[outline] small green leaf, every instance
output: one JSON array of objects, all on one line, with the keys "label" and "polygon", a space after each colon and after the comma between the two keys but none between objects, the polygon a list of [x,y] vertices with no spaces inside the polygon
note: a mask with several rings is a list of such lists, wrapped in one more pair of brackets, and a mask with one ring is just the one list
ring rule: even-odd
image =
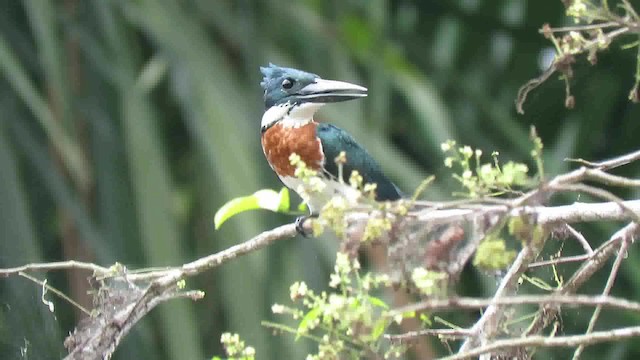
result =
[{"label": "small green leaf", "polygon": [[431,327],[432,325],[432,321],[429,315],[424,313],[421,313],[419,317],[420,320],[424,327]]},{"label": "small green leaf", "polygon": [[308,212],[308,208],[306,204],[307,203],[301,202],[298,206],[298,210],[302,212]]},{"label": "small green leaf", "polygon": [[281,202],[279,203],[278,212],[286,212],[290,210],[290,197],[288,188],[284,187],[280,190],[279,194],[280,198],[279,201]]},{"label": "small green leaf", "polygon": [[246,196],[248,197],[235,198],[223,205],[215,214],[214,219],[215,229],[219,229],[222,224],[231,217],[237,214],[242,212],[259,208],[257,200],[254,196]]},{"label": "small green leaf", "polygon": [[416,312],[414,311],[408,311],[403,313],[402,312],[402,317],[407,319],[408,318],[415,318],[416,316]]},{"label": "small green leaf", "polygon": [[279,193],[269,189],[260,190],[249,196],[234,198],[222,206],[215,214],[214,219],[215,229],[219,229],[224,222],[230,218],[240,213],[251,210],[264,209],[276,212],[285,212],[289,210],[290,204],[290,200],[289,193],[287,188],[283,188]]},{"label": "small green leaf", "polygon": [[388,318],[382,317],[376,323],[372,331],[371,336],[374,341],[379,339],[379,338],[384,332],[388,325]]},{"label": "small green leaf", "polygon": [[389,307],[384,301],[376,297],[370,296],[369,297],[369,301],[372,305],[383,308],[384,309],[388,309]]},{"label": "small green leaf", "polygon": [[[264,209],[276,212],[281,211],[281,207],[286,207],[285,211],[289,208],[288,199],[288,191],[284,187],[278,194],[274,190],[268,189],[259,190],[250,196],[255,198],[257,202],[258,208]],[[283,197],[283,193],[286,193],[287,204],[282,204]]]},{"label": "small green leaf", "polygon": [[321,312],[321,308],[317,307],[309,311],[300,322],[299,326],[298,326],[296,338],[295,340],[298,340],[302,333],[304,333],[308,330],[308,326],[310,322],[314,321],[319,316]]}]

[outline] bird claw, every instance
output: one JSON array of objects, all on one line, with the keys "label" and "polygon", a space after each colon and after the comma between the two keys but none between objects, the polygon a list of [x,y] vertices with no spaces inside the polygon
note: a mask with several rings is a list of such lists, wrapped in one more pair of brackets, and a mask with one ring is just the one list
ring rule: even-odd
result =
[{"label": "bird claw", "polygon": [[307,220],[311,218],[317,217],[317,215],[311,215],[307,216],[300,216],[296,218],[295,223],[295,228],[298,233],[302,236],[306,238],[308,238],[312,233],[305,230],[304,225]]}]

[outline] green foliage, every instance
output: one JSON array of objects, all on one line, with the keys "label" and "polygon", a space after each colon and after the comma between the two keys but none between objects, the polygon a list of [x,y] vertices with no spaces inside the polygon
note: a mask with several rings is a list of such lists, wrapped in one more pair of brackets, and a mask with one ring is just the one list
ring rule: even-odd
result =
[{"label": "green foliage", "polygon": [[276,314],[287,315],[299,323],[294,328],[281,324],[263,323],[267,326],[295,334],[296,340],[303,337],[317,342],[318,352],[308,356],[307,359],[324,359],[345,358],[358,359],[386,352],[390,355],[402,349],[395,346],[385,350],[382,347],[381,337],[392,321],[389,311],[389,306],[381,299],[370,294],[382,287],[390,285],[388,275],[376,275],[369,272],[361,275],[359,262],[355,259],[349,259],[347,254],[337,253],[334,271],[331,275],[329,285],[335,292],[328,293],[324,291],[318,294],[309,288],[305,282],[295,282],[290,288],[290,298],[297,306],[274,304],[271,310]]},{"label": "green foliage", "polygon": [[449,168],[459,167],[459,172],[454,173],[453,176],[462,186],[466,191],[458,194],[466,197],[475,198],[487,196],[496,196],[515,191],[515,189],[531,185],[531,181],[527,174],[529,169],[526,164],[509,161],[505,165],[500,165],[498,159],[498,152],[493,152],[491,155],[493,162],[483,163],[481,159],[483,152],[479,149],[474,150],[469,146],[464,146],[456,147],[456,141],[450,140],[441,145],[441,149],[447,156],[444,161],[445,166]]},{"label": "green foliage", "polygon": [[216,356],[211,359],[214,360],[254,360],[256,356],[256,352],[254,348],[250,346],[245,345],[245,341],[241,340],[239,334],[223,333],[221,336],[221,342],[229,358],[224,359]]},{"label": "green foliage", "polygon": [[547,235],[543,227],[539,225],[531,224],[522,217],[513,217],[509,219],[508,226],[508,232],[512,235],[517,239],[523,242],[535,244],[543,244],[544,240]]},{"label": "green foliage", "polygon": [[423,294],[429,296],[442,296],[446,295],[448,277],[446,273],[427,270],[422,267],[418,267],[413,269],[411,277],[415,285],[420,291]]},{"label": "green foliage", "polygon": [[247,211],[259,209],[269,210],[275,212],[288,213],[291,211],[290,206],[290,201],[289,190],[284,186],[279,192],[269,189],[260,190],[251,195],[232,199],[223,205],[216,213],[214,217],[215,228],[218,229],[228,219],[240,213]]},{"label": "green foliage", "polygon": [[506,244],[504,239],[497,237],[486,237],[479,245],[474,256],[473,265],[485,270],[490,271],[502,270],[508,267],[513,261],[516,255],[516,251],[507,249]]},{"label": "green foliage", "polygon": [[535,162],[537,173],[537,178],[541,181],[545,179],[544,170],[543,153],[544,145],[541,138],[539,136],[535,127],[531,125],[530,130],[530,139],[533,144],[533,148],[531,151],[531,156]]},{"label": "green foliage", "polygon": [[343,238],[347,225],[345,220],[345,216],[350,206],[349,205],[344,197],[340,196],[333,196],[323,208],[318,218],[313,223],[314,235],[317,236],[323,233],[325,227],[329,228],[335,233],[338,238]]},{"label": "green foliage", "polygon": [[392,222],[390,218],[374,216],[369,218],[365,227],[364,233],[362,237],[362,242],[372,241],[380,238],[384,234],[391,230],[392,226]]}]

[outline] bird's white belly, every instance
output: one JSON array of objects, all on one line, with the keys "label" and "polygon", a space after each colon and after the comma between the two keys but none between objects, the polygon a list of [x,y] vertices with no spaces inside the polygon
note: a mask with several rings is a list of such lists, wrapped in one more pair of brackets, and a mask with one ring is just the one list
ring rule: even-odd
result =
[{"label": "bird's white belly", "polygon": [[[301,196],[303,200],[309,207],[311,214],[318,214],[325,204],[331,200],[335,195],[341,195],[345,197],[350,204],[355,204],[360,194],[358,191],[347,184],[328,179],[324,179],[325,187],[321,192],[313,191],[309,189],[309,185],[305,185],[302,180],[295,177],[288,177],[280,177],[281,181],[288,187],[293,190]],[[302,187],[306,187],[307,189],[306,193],[298,191]]]}]

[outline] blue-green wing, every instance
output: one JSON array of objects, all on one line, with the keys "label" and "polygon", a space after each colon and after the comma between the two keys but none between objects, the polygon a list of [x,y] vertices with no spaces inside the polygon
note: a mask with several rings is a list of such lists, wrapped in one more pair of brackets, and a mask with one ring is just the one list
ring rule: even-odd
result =
[{"label": "blue-green wing", "polygon": [[392,200],[396,200],[402,198],[401,193],[397,187],[384,175],[380,167],[364,148],[363,148],[346,132],[332,125],[324,123],[319,123],[316,130],[322,144],[325,158],[325,169],[331,175],[338,178],[338,168],[334,160],[341,152],[345,150],[347,161],[343,168],[343,176],[346,183],[353,170],[357,170],[363,177],[364,183],[373,183],[377,184],[376,197],[377,201]]}]

